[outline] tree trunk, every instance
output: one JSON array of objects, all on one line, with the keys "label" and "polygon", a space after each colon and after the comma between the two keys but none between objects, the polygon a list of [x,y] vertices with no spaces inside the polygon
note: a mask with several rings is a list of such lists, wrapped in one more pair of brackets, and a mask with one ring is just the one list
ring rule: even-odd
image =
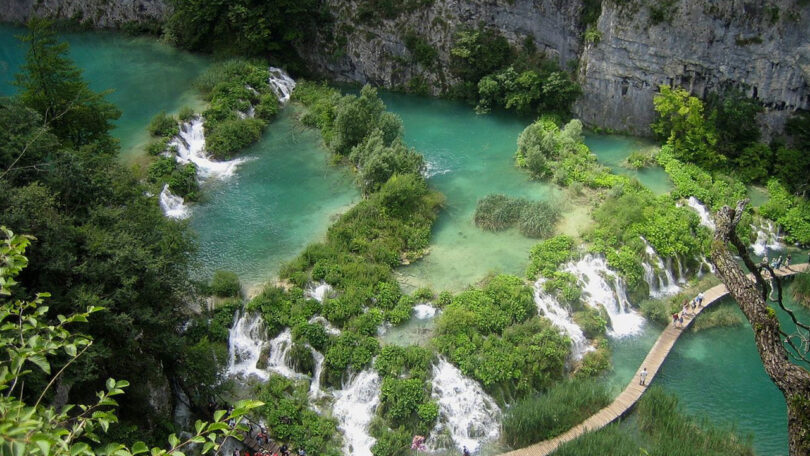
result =
[{"label": "tree trunk", "polygon": [[[736,234],[735,230],[747,200],[739,202],[736,209],[724,207],[716,214],[716,229],[712,245],[711,260],[716,268],[717,274],[724,283],[753,328],[757,347],[765,369],[773,382],[782,392],[786,400],[788,411],[789,450],[791,455],[810,455],[810,373],[803,368],[789,361],[787,351],[782,341],[779,321],[773,308],[767,306],[763,290],[767,290],[764,280],[749,257],[745,247]],[[737,250],[757,281],[751,281],[743,272],[734,258],[728,247],[729,241]]]}]

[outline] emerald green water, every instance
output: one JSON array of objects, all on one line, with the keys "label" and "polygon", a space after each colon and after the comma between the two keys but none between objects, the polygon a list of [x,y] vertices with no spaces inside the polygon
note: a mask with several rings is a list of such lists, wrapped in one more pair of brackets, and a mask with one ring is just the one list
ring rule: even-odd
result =
[{"label": "emerald green water", "polygon": [[653,166],[635,170],[626,167],[625,160],[632,152],[650,149],[656,147],[649,141],[639,138],[615,135],[600,135],[586,134],[585,142],[597,157],[599,162],[609,167],[614,173],[638,179],[644,185],[657,194],[662,194],[672,190],[673,184],[664,170],[659,166]]},{"label": "emerald green water", "polygon": [[317,131],[300,127],[294,117],[293,107],[288,107],[270,124],[261,141],[245,151],[244,156],[249,158],[230,179],[205,185],[206,201],[192,208],[191,225],[198,236],[199,253],[196,276],[207,279],[216,268],[234,271],[248,288],[257,286],[275,274],[282,263],[293,258],[310,242],[322,238],[331,222],[330,218],[360,198],[349,172],[342,167],[330,166],[326,151],[320,147],[320,136]]},{"label": "emerald green water", "polygon": [[[113,133],[120,141],[122,156],[126,161],[132,161],[142,153],[142,146],[149,138],[145,128],[151,118],[160,111],[174,112],[185,105],[198,107],[201,103],[191,86],[192,81],[208,66],[208,59],[180,51],[149,38],[138,38],[110,32],[84,32],[64,34],[59,36],[70,44],[70,56],[83,71],[84,77],[92,89],[99,91],[115,89],[106,97],[123,112]],[[10,83],[24,61],[25,50],[14,37],[25,31],[21,28],[0,24],[0,95],[14,94],[17,90]]]}]

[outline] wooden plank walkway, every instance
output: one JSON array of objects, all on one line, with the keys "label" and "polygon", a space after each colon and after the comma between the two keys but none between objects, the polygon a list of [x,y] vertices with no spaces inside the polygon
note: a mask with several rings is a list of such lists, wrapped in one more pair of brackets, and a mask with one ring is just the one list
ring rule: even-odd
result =
[{"label": "wooden plank walkway", "polygon": [[[583,422],[557,437],[520,449],[505,453],[501,456],[545,456],[551,453],[564,443],[571,441],[588,432],[598,430],[628,413],[637,402],[646,390],[646,386],[639,385],[640,372],[644,367],[648,368],[647,385],[651,383],[680,335],[692,322],[700,312],[728,294],[725,285],[720,284],[704,292],[703,306],[697,309],[694,315],[685,314],[683,328],[675,327],[671,322],[662,333],[627,386],[612,403],[587,419]],[[806,270],[809,264],[805,263],[782,268],[775,271],[777,276],[782,277],[789,276]]]}]

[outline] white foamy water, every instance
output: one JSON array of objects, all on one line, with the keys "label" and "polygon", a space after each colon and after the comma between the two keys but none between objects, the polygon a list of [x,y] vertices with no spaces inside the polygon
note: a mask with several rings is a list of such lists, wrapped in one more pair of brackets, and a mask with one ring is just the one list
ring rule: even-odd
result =
[{"label": "white foamy water", "polygon": [[439,420],[432,434],[437,434],[447,430],[451,436],[455,446],[459,451],[465,446],[472,452],[476,451],[483,443],[496,440],[500,434],[500,426],[501,412],[496,403],[490,396],[486,394],[478,383],[462,374],[460,370],[441,357],[437,364],[433,366],[432,390],[431,396],[439,404]]},{"label": "white foamy water", "polygon": [[784,249],[784,245],[781,241],[782,236],[778,226],[773,224],[770,220],[762,220],[760,226],[751,225],[752,229],[756,230],[757,236],[755,243],[751,247],[756,256],[763,256],[767,252],[783,250]]},{"label": "white foamy water", "polygon": [[423,320],[433,318],[437,313],[438,309],[428,304],[422,303],[423,304],[418,304],[413,307],[413,316],[418,319]]},{"label": "white foamy water", "polygon": [[[644,280],[648,283],[650,295],[655,298],[676,294],[680,291],[680,289],[672,271],[671,261],[668,257],[666,264],[645,238],[640,236],[645,245],[645,250],[646,258],[642,260],[642,266],[644,270]],[[653,262],[657,267],[656,271],[650,262]],[[681,271],[681,279],[683,279],[683,275]]]},{"label": "white foamy water", "polygon": [[320,284],[314,287],[310,285],[304,292],[305,297],[314,299],[321,303],[323,303],[324,300],[329,294],[333,289],[328,283],[322,282]]},{"label": "white foamy water", "polygon": [[287,103],[290,99],[291,95],[296,84],[295,82],[287,73],[280,69],[275,67],[269,67],[269,76],[268,81],[271,88],[278,98],[281,103]]},{"label": "white foamy water", "polygon": [[565,270],[577,276],[583,291],[583,299],[591,306],[602,306],[608,314],[610,319],[610,327],[607,334],[614,337],[623,337],[639,333],[644,323],[644,318],[631,308],[627,299],[624,285],[618,274],[608,268],[604,257],[588,254],[578,261],[566,264]]},{"label": "white foamy water", "polygon": [[451,172],[451,169],[443,167],[436,163],[429,161],[425,161],[425,164],[423,174],[426,179],[430,178],[437,175],[442,175]]},{"label": "white foamy water", "polygon": [[195,116],[191,121],[180,124],[180,133],[169,142],[169,146],[176,146],[177,151],[176,159],[180,164],[191,163],[196,164],[198,176],[203,180],[211,177],[223,179],[232,176],[240,164],[247,161],[243,158],[226,161],[212,161],[206,153],[203,120],[200,116]]},{"label": "white foamy water", "polygon": [[182,197],[172,194],[168,187],[167,183],[163,188],[159,196],[159,204],[163,212],[167,217],[177,219],[184,219],[190,216],[188,206],[186,206]]},{"label": "white foamy water", "polygon": [[[227,375],[247,378],[253,376],[265,381],[272,371],[288,378],[301,378],[305,376],[295,372],[287,363],[287,355],[292,345],[291,332],[289,328],[286,329],[274,339],[268,341],[263,319],[260,315],[256,314],[239,313],[229,333],[229,362],[227,370]],[[267,356],[266,365],[263,369],[258,366],[263,355]]]},{"label": "white foamy water", "polygon": [[333,414],[338,420],[338,428],[344,433],[344,442],[343,451],[344,455],[363,456],[372,456],[371,449],[376,440],[368,432],[368,426],[374,416],[377,407],[380,401],[380,395],[381,379],[375,370],[368,369],[356,374],[341,390],[334,392],[335,402],[333,408]]},{"label": "white foamy water", "polygon": [[716,227],[712,217],[708,209],[698,200],[694,196],[689,196],[687,205],[696,211],[700,218],[700,224],[714,231]]},{"label": "white foamy water", "polygon": [[323,396],[323,392],[320,387],[321,383],[321,375],[323,371],[324,355],[319,352],[312,347],[307,345],[313,357],[315,364],[311,384],[310,383],[309,396],[310,400],[316,400]]},{"label": "white foamy water", "polygon": [[582,330],[573,320],[568,310],[560,304],[556,298],[543,290],[543,284],[548,280],[544,278],[540,278],[534,285],[534,299],[538,309],[539,313],[547,318],[556,326],[561,329],[571,339],[572,345],[571,357],[575,360],[581,359],[584,353],[591,348]]},{"label": "white foamy water", "polygon": [[326,333],[330,335],[341,335],[341,330],[332,326],[328,320],[322,316],[316,315],[309,319],[307,323],[314,324],[318,324],[322,325],[325,329]]}]

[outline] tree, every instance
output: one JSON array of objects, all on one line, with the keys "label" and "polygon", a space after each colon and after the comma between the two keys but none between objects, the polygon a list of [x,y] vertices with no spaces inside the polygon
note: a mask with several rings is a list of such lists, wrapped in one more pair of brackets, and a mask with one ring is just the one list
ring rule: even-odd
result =
[{"label": "tree", "polygon": [[666,139],[667,143],[673,147],[676,157],[680,160],[697,164],[707,169],[712,169],[719,165],[724,158],[716,152],[717,134],[714,124],[705,118],[703,102],[696,97],[690,96],[686,90],[661,86],[659,94],[654,97],[654,105],[659,117],[652,125],[653,131],[661,137]]},{"label": "tree", "polygon": [[21,91],[19,96],[22,103],[39,113],[44,124],[49,126],[56,136],[73,147],[78,147],[104,140],[106,146],[114,145],[114,139],[107,134],[114,127],[112,121],[120,117],[120,111],[111,103],[104,99],[105,93],[93,92],[82,78],[81,72],[67,56],[69,47],[67,43],[58,41],[48,21],[35,18],[28,23],[29,32],[19,38],[29,45],[25,62],[22,66],[22,73],[17,74],[14,83]]},{"label": "tree", "polygon": [[[82,357],[93,342],[91,338],[69,329],[75,324],[88,321],[90,315],[103,309],[94,306],[67,316],[60,315],[56,324],[50,323],[46,317],[49,309],[43,302],[51,295],[39,292],[33,300],[10,299],[17,284],[15,278],[29,263],[24,254],[32,239],[27,236],[18,236],[4,227],[0,227],[3,238],[0,244],[0,362],[0,437],[0,455],[57,455],[84,456],[112,454],[126,456],[148,453],[153,456],[173,454],[183,456],[184,448],[192,444],[202,444],[202,454],[217,450],[223,439],[245,430],[244,426],[228,426],[227,420],[239,421],[249,410],[264,405],[257,401],[244,401],[236,405],[232,412],[219,411],[214,413],[214,423],[196,422],[194,432],[183,441],[173,434],[168,437],[168,448],[148,447],[142,440],[131,444],[112,443],[100,444],[100,434],[108,431],[118,420],[114,410],[117,405],[115,397],[123,395],[129,383],[124,380],[107,379],[104,391],[96,392],[96,399],[91,405],[51,403],[47,401],[48,393],[61,378],[67,367]],[[45,374],[50,380],[34,400],[26,402],[24,395],[25,383],[34,369]],[[67,355],[67,362],[53,365],[51,359]]]},{"label": "tree", "polygon": [[[712,245],[711,258],[719,276],[754,329],[755,341],[766,372],[785,397],[788,413],[789,450],[791,455],[810,455],[810,373],[806,368],[790,361],[791,357],[798,362],[810,365],[807,355],[810,326],[798,321],[793,313],[783,305],[781,285],[778,278],[774,279],[778,292],[778,305],[788,313],[797,328],[797,334],[787,334],[780,324],[774,309],[766,304],[770,290],[763,277],[764,268],[772,278],[775,273],[766,265],[757,267],[750,258],[745,245],[735,233],[748,199],[737,202],[735,210],[726,205],[715,215],[716,229]],[[732,245],[753,275],[755,282],[751,281],[742,271],[728,245]],[[800,342],[798,347],[793,341],[798,338]]]}]

